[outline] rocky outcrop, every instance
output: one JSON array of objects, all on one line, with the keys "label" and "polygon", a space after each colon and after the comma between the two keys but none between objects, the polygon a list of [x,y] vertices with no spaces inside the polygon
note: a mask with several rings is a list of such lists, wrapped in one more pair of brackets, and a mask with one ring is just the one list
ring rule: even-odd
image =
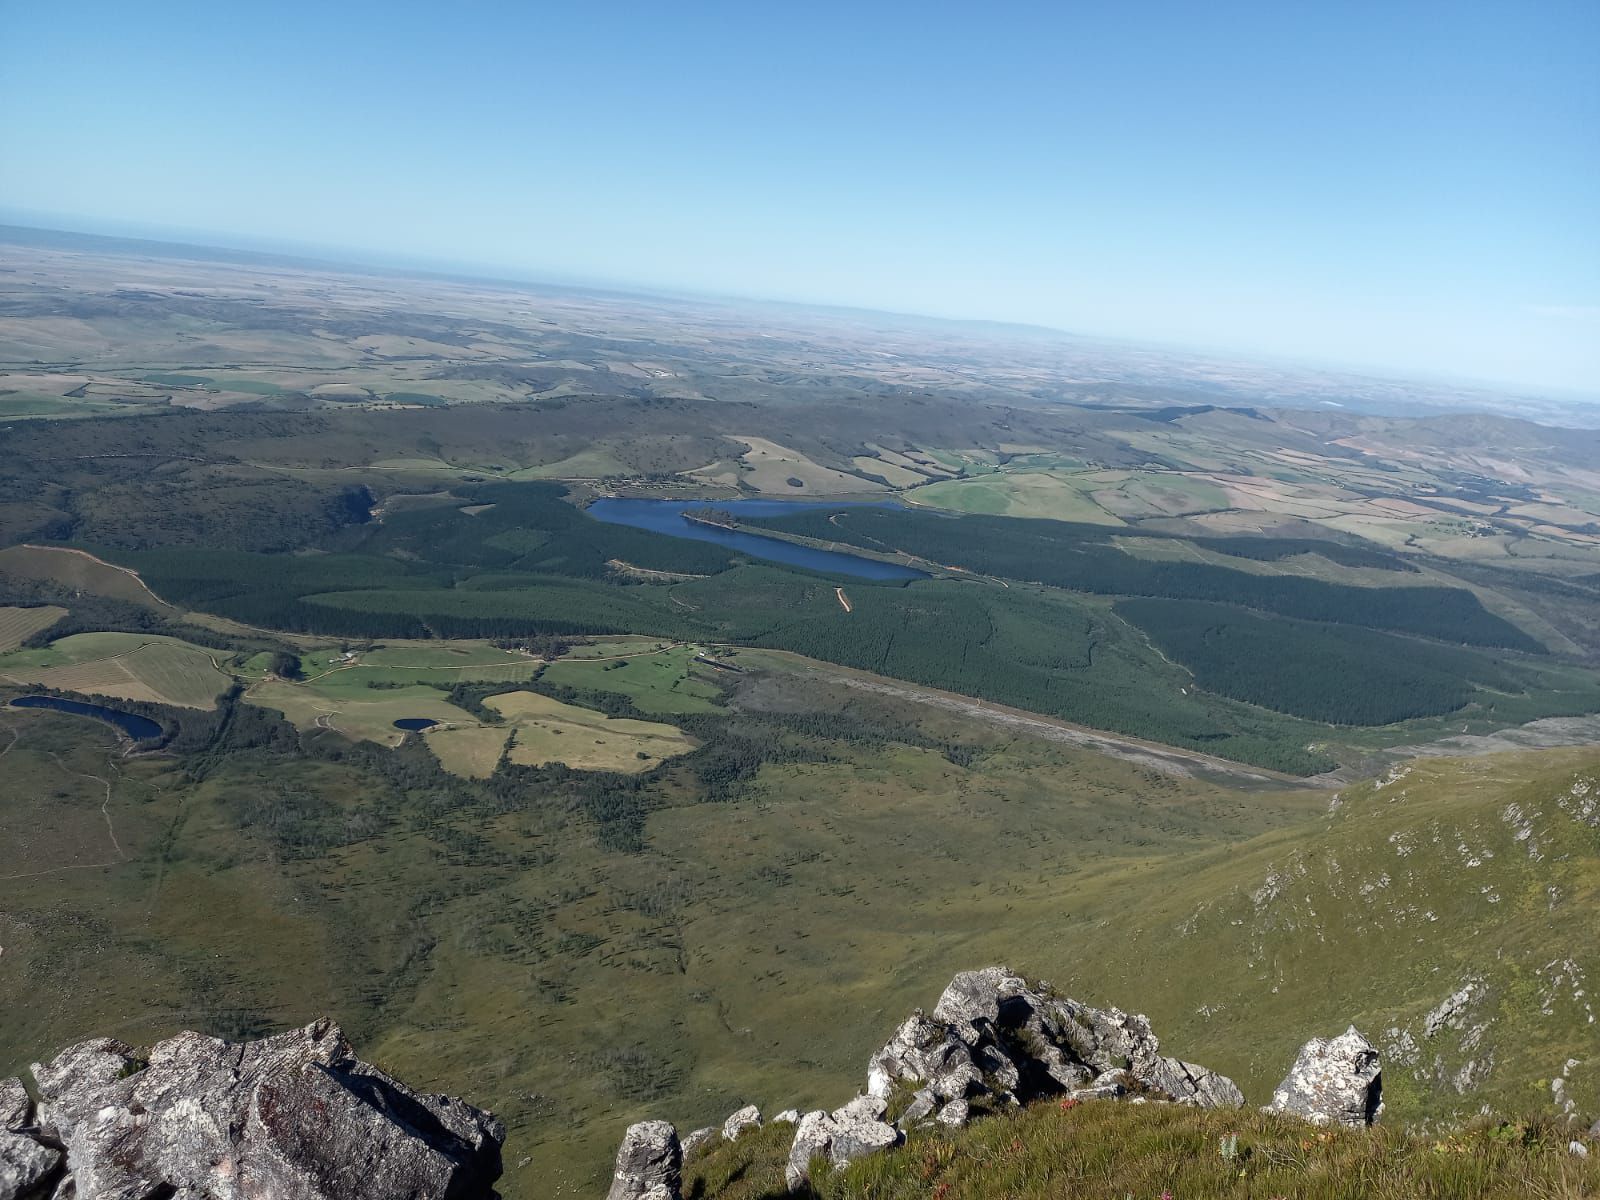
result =
[{"label": "rocky outcrop", "polygon": [[[838,1110],[779,1113],[773,1123],[797,1121],[784,1176],[791,1192],[803,1188],[819,1160],[838,1167],[898,1144],[909,1130],[925,1126],[959,1127],[983,1112],[1010,1109],[1043,1097],[1175,1104],[1238,1110],[1246,1101],[1233,1081],[1203,1066],[1164,1054],[1147,1018],[1114,1008],[1094,1008],[998,966],[956,974],[930,1014],[914,1011],[869,1060],[865,1092]],[[1267,1108],[1321,1124],[1370,1125],[1382,1108],[1378,1052],[1353,1027],[1338,1038],[1308,1042]],[[618,1157],[618,1175],[607,1200],[679,1200],[678,1162],[676,1133],[665,1121],[631,1126]],[[753,1104],[730,1114],[719,1133],[726,1140],[762,1123]],[[710,1126],[689,1136],[696,1147],[717,1140],[719,1130]],[[670,1160],[672,1169],[652,1176],[635,1164]],[[646,1144],[638,1131],[652,1129]]]},{"label": "rocky outcrop", "polygon": [[42,1194],[44,1188],[59,1175],[63,1156],[59,1149],[41,1142],[34,1126],[32,1103],[19,1079],[0,1080],[0,1200],[31,1197]]},{"label": "rocky outcrop", "polygon": [[675,1128],[670,1122],[656,1120],[637,1123],[629,1127],[617,1154],[613,1179],[606,1200],[681,1200],[681,1184],[682,1152]]},{"label": "rocky outcrop", "polygon": [[1098,1009],[1052,993],[1046,984],[1031,985],[1002,966],[957,974],[929,1016],[917,1011],[869,1062],[868,1093],[887,1100],[897,1089],[912,1088],[911,1101],[899,1119],[903,1128],[930,1118],[947,1125],[964,1124],[976,1103],[989,1108],[1013,1107],[1044,1095],[1061,1094],[1084,1100],[1134,1095],[1203,1107],[1241,1107],[1245,1099],[1232,1081],[1198,1065],[1160,1055],[1160,1044],[1145,1017],[1113,1008]]},{"label": "rocky outcrop", "polygon": [[235,1044],[191,1032],[158,1043],[142,1059],[126,1044],[108,1038],[83,1042],[32,1068],[41,1101],[32,1114],[17,1080],[0,1085],[6,1132],[0,1142],[0,1197],[75,1196],[77,1200],[142,1200],[156,1196],[189,1196],[231,1200],[270,1196],[277,1200],[386,1200],[397,1197],[461,1200],[492,1197],[505,1133],[493,1116],[447,1096],[418,1094],[354,1055],[338,1027],[325,1019],[285,1035]]},{"label": "rocky outcrop", "polygon": [[[1112,1008],[1098,1009],[1056,994],[1045,984],[1032,984],[1002,966],[957,974],[930,1015],[915,1011],[869,1061],[865,1092],[839,1109],[780,1113],[773,1122],[797,1121],[785,1172],[790,1190],[802,1188],[818,1160],[837,1167],[897,1144],[909,1129],[924,1125],[961,1126],[979,1112],[1017,1107],[1039,1097],[1056,1095],[1077,1099],[1130,1099],[1222,1108],[1242,1108],[1245,1099],[1232,1081],[1202,1066],[1164,1055],[1146,1017]],[[720,1135],[728,1140],[760,1124],[759,1110],[750,1105],[728,1116]],[[716,1139],[717,1129],[709,1127],[690,1136],[697,1147]],[[619,1178],[630,1143],[626,1139],[618,1160]],[[609,1200],[624,1200],[614,1187]]]},{"label": "rocky outcrop", "polygon": [[1332,1039],[1313,1038],[1302,1047],[1291,1070],[1277,1088],[1265,1110],[1292,1114],[1318,1125],[1334,1124],[1349,1126],[1371,1125],[1382,1110],[1380,1056],[1371,1043],[1352,1026],[1344,1034]]}]

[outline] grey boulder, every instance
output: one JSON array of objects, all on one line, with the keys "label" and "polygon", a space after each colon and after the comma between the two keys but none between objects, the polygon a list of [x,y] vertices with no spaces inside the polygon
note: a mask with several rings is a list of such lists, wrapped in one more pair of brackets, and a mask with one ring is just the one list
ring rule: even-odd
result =
[{"label": "grey boulder", "polygon": [[1173,1097],[1177,1103],[1206,1108],[1242,1108],[1246,1102],[1241,1090],[1228,1078],[1201,1066],[1164,1056],[1156,1061],[1141,1078],[1141,1082]]},{"label": "grey boulder", "polygon": [[19,1079],[0,1079],[0,1200],[15,1200],[40,1194],[61,1166],[62,1154],[58,1149],[44,1144],[28,1131],[33,1129],[32,1103]]},{"label": "grey boulder", "polygon": [[77,1200],[142,1200],[151,1195],[204,1196],[211,1200],[241,1200],[264,1195],[279,1200],[367,1200],[489,1197],[500,1172],[503,1129],[493,1116],[446,1096],[419,1094],[355,1057],[338,1027],[325,1019],[284,1035],[235,1044],[189,1031],[157,1044],[142,1061],[124,1043],[100,1038],[71,1047],[33,1070],[41,1098],[37,1119],[46,1136],[63,1146]]},{"label": "grey boulder", "polygon": [[701,1147],[713,1141],[721,1132],[714,1126],[707,1126],[692,1131],[681,1140],[681,1152],[683,1160],[687,1161],[691,1155]]},{"label": "grey boulder", "polygon": [[760,1128],[762,1123],[761,1113],[756,1105],[747,1105],[730,1114],[724,1124],[721,1131],[724,1138],[731,1141],[735,1139],[747,1129]]},{"label": "grey boulder", "polygon": [[1368,1040],[1352,1026],[1343,1034],[1332,1039],[1312,1038],[1301,1049],[1287,1076],[1277,1087],[1266,1110],[1296,1115],[1316,1125],[1370,1126],[1382,1111],[1380,1055]]},{"label": "grey boulder", "polygon": [[835,1167],[842,1167],[861,1157],[884,1150],[899,1143],[901,1135],[898,1129],[882,1120],[887,1107],[882,1099],[864,1094],[830,1114],[819,1110],[805,1114],[798,1124],[785,1172],[787,1186],[793,1192],[809,1181],[812,1164],[819,1156]]},{"label": "grey boulder", "polygon": [[679,1200],[681,1193],[682,1151],[675,1128],[670,1122],[655,1120],[632,1124],[626,1132],[616,1157],[614,1175],[606,1200]]}]

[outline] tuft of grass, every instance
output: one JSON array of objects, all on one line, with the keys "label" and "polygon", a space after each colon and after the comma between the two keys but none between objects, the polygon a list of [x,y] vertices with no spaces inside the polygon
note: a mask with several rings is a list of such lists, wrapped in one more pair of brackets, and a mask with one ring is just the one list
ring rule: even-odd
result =
[{"label": "tuft of grass", "polygon": [[[1566,1149],[1570,1134],[1549,1121],[1484,1122],[1435,1138],[1391,1128],[1319,1129],[1290,1118],[1249,1111],[1205,1111],[1174,1105],[1043,1101],[1013,1114],[986,1117],[961,1130],[917,1132],[903,1146],[836,1171],[818,1170],[808,1195],[814,1200],[1057,1200],[1062,1197],[1150,1200],[1574,1200],[1600,1196],[1600,1161],[1575,1158]],[[783,1126],[712,1148],[685,1169],[687,1200],[777,1200],[786,1195],[782,1174],[793,1129]]]}]

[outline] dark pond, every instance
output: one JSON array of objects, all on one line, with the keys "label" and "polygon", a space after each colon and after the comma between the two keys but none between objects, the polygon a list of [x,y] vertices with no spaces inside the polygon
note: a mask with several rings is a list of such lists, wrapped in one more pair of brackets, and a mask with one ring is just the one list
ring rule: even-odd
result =
[{"label": "dark pond", "polygon": [[599,520],[679,537],[721,544],[758,558],[820,571],[876,580],[927,578],[926,573],[898,564],[877,561],[849,553],[817,549],[742,531],[722,529],[688,520],[682,514],[686,511],[715,509],[741,517],[779,516],[809,509],[841,507],[839,503],[749,499],[718,501],[700,501],[600,498],[588,506],[587,513]]},{"label": "dark pond", "polygon": [[439,724],[437,720],[426,718],[404,718],[393,721],[394,727],[407,731],[422,731],[433,727]]},{"label": "dark pond", "polygon": [[113,724],[133,740],[148,740],[160,736],[162,729],[158,723],[142,716],[88,702],[49,696],[23,696],[10,701],[13,706],[28,708],[43,708],[95,718]]}]

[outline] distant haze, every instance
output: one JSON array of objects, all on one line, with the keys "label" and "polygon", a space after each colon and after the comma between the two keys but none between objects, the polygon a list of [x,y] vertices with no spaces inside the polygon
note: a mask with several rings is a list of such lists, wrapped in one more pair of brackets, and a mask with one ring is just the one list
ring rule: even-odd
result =
[{"label": "distant haze", "polygon": [[1040,324],[1082,332],[1589,393],[1600,387],[1600,6],[1591,1],[1448,4],[738,4],[288,3],[248,6],[172,2],[0,5],[0,202],[8,215],[69,227],[313,246],[529,274]]}]

